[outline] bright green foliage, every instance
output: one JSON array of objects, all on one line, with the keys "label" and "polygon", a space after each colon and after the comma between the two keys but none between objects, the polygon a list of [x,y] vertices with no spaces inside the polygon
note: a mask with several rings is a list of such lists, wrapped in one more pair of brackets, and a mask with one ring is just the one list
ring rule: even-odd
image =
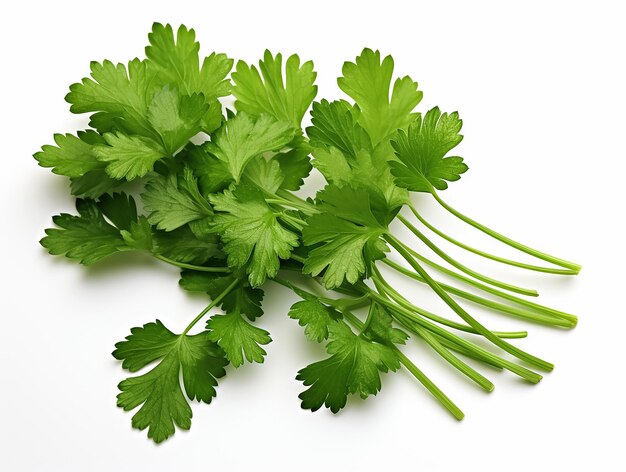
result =
[{"label": "bright green foliage", "polygon": [[298,373],[297,379],[302,381],[309,388],[299,395],[303,408],[315,411],[324,405],[335,413],[345,406],[348,394],[358,393],[362,398],[377,394],[381,388],[380,372],[396,371],[400,367],[400,363],[394,351],[388,346],[371,341],[364,337],[356,335],[345,323],[338,321],[329,326],[331,341],[327,344],[327,350],[331,357],[312,364],[302,369]]},{"label": "bright green foliage", "polygon": [[282,189],[294,191],[299,189],[304,183],[304,179],[310,174],[312,167],[310,159],[311,148],[307,142],[301,137],[297,137],[290,143],[291,149],[285,152],[278,153],[274,158],[279,164],[283,179],[280,185]]},{"label": "bright green foliage", "polygon": [[[154,362],[159,361],[157,365],[145,374],[123,380],[119,385],[118,406],[129,411],[141,406],[132,419],[132,426],[141,430],[148,428],[148,437],[159,443],[171,436],[175,431],[174,424],[185,431],[191,427],[192,412],[187,399],[201,401],[208,404],[216,395],[217,379],[225,375],[224,367],[227,363],[222,350],[210,340],[210,332],[204,331],[196,335],[175,335],[158,320],[138,328],[133,328],[126,340],[116,344],[116,349],[112,355],[117,359],[122,360],[122,366],[132,372],[136,372]],[[180,382],[181,373],[185,394]]]},{"label": "bright green foliage", "polygon": [[286,259],[290,256],[292,249],[298,245],[298,239],[297,235],[283,227],[272,210],[267,204],[259,191],[245,185],[240,185],[233,191],[227,190],[221,195],[216,195],[211,198],[214,208],[218,212],[215,216],[215,228],[221,235],[229,265],[238,268],[245,268],[249,276],[250,284],[255,287],[261,285],[267,277],[274,277],[278,271],[281,259]]},{"label": "bright green foliage", "polygon": [[355,63],[345,62],[342,70],[343,76],[337,80],[339,87],[356,102],[361,111],[359,122],[368,133],[375,146],[398,129],[406,127],[416,116],[411,112],[422,99],[422,92],[417,90],[418,84],[407,76],[396,79],[390,96],[390,89],[394,66],[394,62],[391,56],[387,56],[381,61],[380,52],[366,48],[356,59]]},{"label": "bright green foliage", "polygon": [[251,160],[244,170],[242,181],[253,185],[269,194],[273,194],[283,185],[284,177],[279,162],[275,159],[268,159],[261,156]]},{"label": "bright green foliage", "polygon": [[299,324],[305,328],[305,334],[308,339],[313,341],[320,342],[328,338],[330,327],[334,322],[341,318],[341,314],[332,308],[315,299],[306,299],[293,304],[289,312],[289,317],[298,320]]},{"label": "bright green foliage", "polygon": [[251,159],[270,151],[277,151],[283,148],[290,142],[294,135],[294,130],[288,122],[282,121],[277,121],[269,115],[263,115],[256,117],[243,113],[239,113],[233,118],[229,120],[214,135],[211,142],[205,144],[205,148],[214,155],[228,167],[231,177],[235,182],[239,181],[246,166]]},{"label": "bright green foliage", "polygon": [[266,49],[263,60],[259,61],[260,72],[254,65],[249,66],[243,61],[239,61],[232,77],[234,83],[233,94],[237,99],[235,103],[237,110],[256,115],[269,114],[278,120],[290,122],[293,128],[300,128],[303,117],[317,93],[317,87],[314,83],[317,74],[313,70],[313,63],[310,61],[300,64],[300,58],[296,55],[292,55],[286,60],[284,77],[282,67],[282,54],[273,55]]},{"label": "bright green foliage", "polygon": [[66,99],[71,105],[70,110],[74,113],[99,112],[97,121],[109,125],[104,129],[97,127],[98,131],[111,131],[112,126],[130,132],[146,136],[154,136],[147,119],[148,106],[157,87],[152,75],[147,69],[146,62],[135,59],[128,63],[128,68],[122,64],[116,65],[109,61],[91,63],[91,78],[86,78],[80,83],[73,84]]},{"label": "bright green foliage", "polygon": [[214,315],[207,323],[207,328],[210,332],[210,339],[218,344],[224,351],[228,359],[234,367],[240,367],[244,362],[244,358],[249,362],[263,363],[266,352],[261,346],[272,342],[268,332],[251,324],[237,310],[221,315]]},{"label": "bright green foliage", "polygon": [[174,89],[166,86],[156,93],[148,109],[148,120],[151,126],[160,136],[166,153],[169,157],[173,155],[194,136],[202,129],[202,120],[209,108],[202,95],[195,94],[191,95],[181,95]]},{"label": "bright green foliage", "polygon": [[149,36],[150,45],[146,49],[146,55],[149,60],[148,67],[154,74],[159,83],[173,85],[187,95],[201,94],[205,103],[208,107],[201,119],[201,127],[205,132],[210,133],[217,129],[222,121],[221,106],[217,98],[230,94],[230,81],[226,78],[232,67],[233,61],[223,54],[212,53],[200,63],[199,53],[200,45],[196,42],[194,30],[181,26],[178,30],[175,39],[173,30],[170,25],[164,26],[156,22]]},{"label": "bright green foliage", "polygon": [[393,319],[387,310],[381,305],[373,302],[370,306],[368,317],[363,334],[372,340],[384,344],[404,344],[409,336],[402,330],[393,327],[392,323]]},{"label": "bright green foliage", "polygon": [[54,139],[56,146],[48,145],[44,145],[41,152],[36,153],[34,156],[42,167],[51,167],[53,173],[75,178],[80,177],[91,171],[103,169],[106,165],[98,160],[93,152],[93,145],[89,142],[92,138],[104,144],[104,140],[96,131],[89,130],[87,131],[79,132],[77,136],[69,134],[55,134]]},{"label": "bright green foliage", "polygon": [[460,179],[460,175],[469,169],[462,158],[457,156],[445,157],[448,152],[461,142],[463,137],[459,133],[462,123],[457,113],[441,113],[437,106],[427,112],[423,119],[419,114],[415,122],[410,126],[407,132],[400,130],[392,142],[393,147],[400,162],[394,161],[389,163],[397,184],[412,191],[431,192],[433,187],[439,190],[445,190],[448,185],[446,181],[455,181]]},{"label": "bright green foliage", "polygon": [[188,291],[207,293],[212,299],[216,299],[235,280],[240,280],[240,283],[223,298],[220,305],[225,312],[237,312],[244,315],[252,321],[263,314],[261,306],[264,294],[263,290],[257,288],[253,288],[248,285],[245,277],[235,273],[227,274],[216,274],[190,270],[182,272],[180,282],[181,287]]},{"label": "bright green foliage", "polygon": [[314,104],[312,112],[313,126],[306,129],[313,145],[314,165],[324,176],[328,182],[341,186],[349,185],[354,187],[366,189],[370,195],[372,206],[386,215],[385,220],[389,223],[398,211],[408,200],[407,191],[396,186],[387,161],[394,158],[393,150],[386,141],[373,148],[367,133],[358,122],[359,110],[344,102],[330,102],[324,101]]},{"label": "bright green foliage", "polygon": [[224,258],[223,254],[220,248],[218,236],[214,234],[208,235],[198,236],[193,232],[189,226],[184,226],[169,232],[159,231],[155,231],[153,236],[155,241],[155,252],[178,262],[196,264],[204,264],[209,260],[213,258]]},{"label": "bright green foliage", "polygon": [[108,175],[115,179],[124,179],[131,180],[137,177],[142,177],[152,170],[154,163],[165,155],[165,152],[160,144],[151,139],[140,136],[128,136],[121,133],[106,133],[104,137],[106,141],[107,145],[99,145],[95,146],[93,151],[99,160],[107,163],[106,171]]},{"label": "bright green foliage", "polygon": [[165,176],[159,175],[148,182],[141,197],[144,204],[144,210],[149,212],[148,221],[159,229],[171,231],[193,221],[212,216],[213,210],[207,199],[200,194],[197,181],[189,168],[184,168],[183,172],[179,175],[173,173]]},{"label": "bright green foliage", "polygon": [[369,196],[366,192],[348,187],[341,188],[331,185],[317,195],[323,212],[310,217],[303,231],[304,243],[312,248],[304,264],[303,272],[315,276],[323,272],[323,282],[328,289],[338,287],[345,281],[355,283],[366,273],[367,265],[383,257],[387,247],[380,238],[387,228],[372,213]]}]

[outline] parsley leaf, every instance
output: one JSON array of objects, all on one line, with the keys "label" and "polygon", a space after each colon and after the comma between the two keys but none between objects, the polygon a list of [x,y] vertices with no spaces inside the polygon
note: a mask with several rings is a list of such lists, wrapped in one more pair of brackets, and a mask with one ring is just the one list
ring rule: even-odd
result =
[{"label": "parsley leaf", "polygon": [[375,395],[381,390],[380,372],[396,371],[400,368],[400,363],[394,351],[387,346],[371,341],[364,337],[354,334],[350,328],[343,322],[336,322],[330,325],[330,341],[327,346],[327,350],[331,357],[312,364],[300,370],[296,378],[304,383],[309,388],[298,396],[302,401],[302,408],[317,411],[323,404],[335,414],[345,406],[349,394],[358,393],[363,399],[370,395]]},{"label": "parsley leaf", "polygon": [[289,313],[289,317],[298,321],[300,326],[305,327],[305,336],[312,341],[321,342],[328,338],[331,325],[342,317],[339,312],[315,299],[310,298],[297,302],[291,306]]},{"label": "parsley leaf", "polygon": [[135,60],[128,62],[128,69],[122,64],[116,65],[109,61],[91,63],[91,78],[86,78],[70,87],[70,91],[65,98],[71,105],[70,111],[74,113],[99,112],[97,119],[100,123],[104,123],[108,126],[103,130],[96,126],[99,131],[111,131],[113,126],[122,130],[153,138],[155,133],[151,129],[147,119],[148,106],[157,87],[153,74],[148,72],[145,61]]},{"label": "parsley leaf", "polygon": [[407,132],[400,130],[397,135],[392,141],[392,145],[400,162],[393,161],[389,163],[397,184],[412,191],[431,192],[433,187],[439,190],[445,190],[448,185],[445,181],[455,181],[460,179],[460,175],[469,169],[463,162],[463,158],[457,156],[445,157],[448,152],[461,142],[463,136],[459,134],[462,124],[457,112],[442,114],[437,106],[427,112],[423,119],[419,114],[414,124],[409,127]]},{"label": "parsley leaf", "polygon": [[383,306],[378,303],[371,303],[368,318],[364,329],[363,334],[372,340],[384,344],[404,344],[408,338],[408,334],[401,330],[392,326],[392,318],[388,311]]},{"label": "parsley leaf", "polygon": [[104,141],[99,134],[92,130],[79,132],[77,136],[69,134],[55,134],[54,139],[56,146],[50,145],[44,145],[41,151],[34,154],[35,158],[41,167],[51,167],[53,173],[70,177],[80,177],[91,171],[96,170],[104,169],[105,164],[98,160],[93,152],[93,148],[92,143],[94,140],[103,143]]},{"label": "parsley leaf", "polygon": [[269,151],[277,151],[283,148],[290,142],[294,135],[294,130],[288,122],[278,121],[268,115],[262,115],[256,118],[244,113],[240,113],[230,119],[216,132],[211,141],[205,144],[205,149],[212,153],[228,167],[231,177],[235,182],[239,182],[244,169],[252,158]]},{"label": "parsley leaf", "polygon": [[280,259],[286,259],[290,256],[292,249],[298,245],[298,236],[281,225],[259,191],[246,185],[239,185],[234,191],[226,190],[224,194],[211,196],[211,201],[216,211],[220,212],[215,215],[215,230],[220,233],[228,259],[229,265],[240,268],[246,268],[251,286],[259,286],[265,281],[266,277],[274,277],[278,271],[280,264]]},{"label": "parsley leaf", "polygon": [[181,176],[173,173],[163,176],[156,176],[146,184],[145,189],[141,196],[145,210],[149,212],[148,221],[159,229],[171,231],[192,221],[212,216],[213,212],[211,205],[200,193],[197,182],[190,168],[185,167]]},{"label": "parsley leaf", "polygon": [[107,145],[95,145],[93,151],[99,160],[107,163],[106,171],[109,176],[116,179],[123,179],[132,180],[138,177],[144,176],[153,169],[154,163],[165,156],[165,151],[159,143],[149,138],[138,136],[129,136],[119,132],[117,133],[107,133],[103,135]]},{"label": "parsley leaf", "polygon": [[[232,312],[236,311],[246,316],[252,321],[263,314],[261,306],[264,294],[263,290],[251,287],[243,280],[222,299],[220,305],[225,312]],[[194,292],[202,292],[206,293],[213,299],[215,299],[224,292],[225,289],[231,285],[234,280],[243,278],[239,274],[233,273],[224,275],[220,274],[201,272],[190,270],[186,270],[181,273],[180,284],[183,289]]]},{"label": "parsley leaf", "polygon": [[180,95],[177,90],[166,86],[156,93],[148,109],[148,120],[151,126],[160,136],[167,155],[172,156],[195,135],[202,130],[201,122],[209,107],[205,102],[204,97],[198,94],[188,95]]},{"label": "parsley leaf", "polygon": [[422,98],[422,92],[417,90],[418,84],[407,76],[396,79],[390,96],[390,89],[394,66],[394,62],[391,56],[387,56],[381,61],[380,52],[365,48],[356,59],[355,63],[345,62],[342,70],[343,76],[337,80],[339,87],[356,102],[361,112],[358,120],[368,133],[375,146],[398,129],[406,127],[416,117],[411,113]]},{"label": "parsley leaf", "polygon": [[388,250],[386,244],[379,238],[387,229],[374,215],[371,210],[368,193],[348,187],[340,188],[330,184],[317,197],[324,212],[314,215],[307,219],[307,225],[303,230],[304,245],[313,246],[306,259],[303,268],[304,273],[316,276],[324,271],[322,279],[327,289],[338,287],[346,280],[350,283],[355,283],[368,271],[368,265],[377,259],[384,257],[384,252]]},{"label": "parsley leaf", "polygon": [[[138,328],[133,328],[126,340],[116,344],[116,350],[112,353],[115,358],[122,361],[122,366],[130,371],[135,372],[158,360],[159,362],[152,370],[142,375],[125,379],[119,384],[118,405],[127,411],[140,407],[133,417],[132,426],[141,430],[148,428],[148,437],[159,443],[171,436],[175,431],[174,424],[185,431],[191,427],[192,412],[187,399],[201,401],[208,404],[216,395],[217,379],[225,375],[224,367],[227,363],[222,350],[210,340],[210,332],[204,331],[195,335],[176,335],[169,330],[158,320]],[[186,397],[180,385],[181,373]]]},{"label": "parsley leaf", "polygon": [[297,55],[293,55],[288,58],[285,65],[285,74],[283,80],[282,61],[282,54],[273,55],[266,49],[263,60],[259,61],[259,68],[261,72],[253,65],[249,66],[243,61],[238,62],[232,77],[234,83],[233,94],[236,98],[235,105],[238,111],[242,111],[254,115],[269,114],[278,120],[290,122],[293,128],[299,129],[304,115],[317,93],[317,87],[314,83],[317,74],[313,70],[313,63],[310,61],[300,64],[300,59]]},{"label": "parsley leaf", "polygon": [[210,332],[209,337],[212,341],[216,342],[224,351],[228,359],[234,367],[240,367],[244,362],[244,358],[249,362],[263,363],[266,352],[261,346],[270,343],[271,339],[268,332],[253,325],[243,318],[239,311],[235,310],[224,315],[215,315],[211,317],[207,323],[207,328]]},{"label": "parsley leaf", "polygon": [[222,119],[221,106],[217,98],[229,95],[231,86],[227,76],[233,65],[233,60],[228,58],[225,54],[212,53],[200,62],[199,53],[200,45],[195,39],[195,30],[186,28],[183,24],[179,27],[175,39],[172,26],[155,23],[149,36],[150,45],[146,47],[146,55],[149,59],[148,66],[162,84],[175,86],[187,95],[201,94],[209,109],[204,111],[201,120],[201,128],[208,133],[212,133],[221,123]]},{"label": "parsley leaf", "polygon": [[161,231],[155,231],[153,235],[155,242],[155,252],[175,261],[183,263],[200,264],[204,264],[210,259],[224,257],[219,245],[218,236],[214,234],[199,237],[193,232],[189,226],[183,226],[172,231],[167,232]]}]

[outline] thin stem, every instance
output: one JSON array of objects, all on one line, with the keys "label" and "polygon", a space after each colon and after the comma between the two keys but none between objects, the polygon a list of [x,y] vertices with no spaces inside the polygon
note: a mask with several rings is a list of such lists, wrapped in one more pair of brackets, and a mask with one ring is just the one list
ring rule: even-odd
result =
[{"label": "thin stem", "polygon": [[206,272],[223,273],[228,273],[232,271],[229,268],[225,267],[211,267],[201,266],[179,262],[168,258],[159,254],[154,254],[154,257],[160,260],[169,264],[180,268],[198,271]]},{"label": "thin stem", "polygon": [[487,339],[497,346],[514,356],[535,366],[547,370],[552,370],[554,366],[550,363],[526,352],[516,347],[496,336],[464,310],[422,267],[405,249],[402,243],[390,234],[385,234],[384,238],[393,247],[394,247],[428,284],[443,301],[451,308],[467,323],[474,328]]},{"label": "thin stem", "polygon": [[[473,381],[477,383],[480,387],[489,392],[493,391],[494,387],[493,383],[486,378],[481,374],[454,355],[447,349],[425,329],[422,328],[418,325],[414,325],[412,330],[428,344],[443,358],[454,367]],[[388,295],[382,286],[383,285],[374,281],[381,295]],[[410,328],[401,321],[400,321],[405,327]]]},{"label": "thin stem", "polygon": [[[492,294],[511,301],[520,305],[524,305],[537,311],[537,313],[532,312],[507,305],[488,299],[438,281],[436,282],[449,293],[453,294],[477,304],[481,305],[502,313],[508,314],[538,323],[566,328],[572,328],[576,326],[577,318],[573,315],[562,312],[528,301],[479,283],[469,278],[466,282]],[[382,262],[399,272],[422,283],[427,284],[427,282],[418,274],[403,267],[385,257]],[[444,271],[448,270],[438,265]]]},{"label": "thin stem", "polygon": [[462,264],[450,256],[439,248],[411,223],[401,215],[397,215],[398,219],[416,236],[435,253],[444,260],[458,269],[474,278],[497,287],[514,292],[530,296],[538,296],[536,290],[520,287],[506,283],[497,280],[479,273]]},{"label": "thin stem", "polygon": [[301,211],[307,215],[314,213],[311,208],[307,205],[303,205],[298,202],[289,200],[276,196],[272,196],[264,200],[269,204],[273,204],[296,209]]},{"label": "thin stem", "polygon": [[539,266],[534,265],[512,260],[488,253],[484,251],[475,248],[459,241],[440,230],[427,221],[416,209],[412,202],[409,202],[409,207],[414,216],[425,226],[431,231],[447,241],[467,251],[491,260],[516,267],[539,272],[561,275],[577,275],[576,271],[569,269],[563,269]]},{"label": "thin stem", "polygon": [[537,383],[542,379],[541,375],[533,371],[508,360],[500,357],[481,347],[428,321],[416,316],[411,312],[400,306],[389,301],[376,292],[372,290],[364,284],[360,284],[361,289],[373,299],[388,307],[390,311],[401,317],[412,321],[454,344],[466,349],[515,374],[533,383]]},{"label": "thin stem", "polygon": [[[453,321],[430,312],[419,307],[411,303],[398,292],[383,278],[378,270],[375,268],[375,275],[371,276],[374,283],[380,283],[384,288],[384,290],[391,299],[408,310],[414,311],[418,314],[448,327],[473,334],[479,334],[475,329],[470,326]],[[515,339],[527,337],[527,331],[509,332],[505,332],[491,331],[497,336],[501,338]]]},{"label": "thin stem", "polygon": [[488,235],[516,249],[540,259],[571,270],[578,274],[581,269],[580,265],[569,261],[552,256],[522,244],[507,237],[481,224],[456,210],[443,201],[433,188],[431,194],[439,204],[449,212],[461,220]]},{"label": "thin stem", "polygon": [[[464,414],[445,393],[444,393],[396,346],[392,344],[387,344],[395,353],[402,364],[428,391],[458,420],[464,419]],[[343,313],[345,318],[356,328],[361,332],[365,327],[364,323],[356,317],[353,313],[347,311]]]},{"label": "thin stem", "polygon": [[204,309],[198,314],[184,330],[181,337],[187,334],[197,322],[201,320],[208,312],[210,310],[221,302],[223,298],[229,294],[236,286],[241,280],[236,279],[223,291]]},{"label": "thin stem", "polygon": [[299,231],[303,229],[306,224],[302,219],[293,216],[283,212],[280,212],[277,216],[282,219],[286,222],[291,225]]}]

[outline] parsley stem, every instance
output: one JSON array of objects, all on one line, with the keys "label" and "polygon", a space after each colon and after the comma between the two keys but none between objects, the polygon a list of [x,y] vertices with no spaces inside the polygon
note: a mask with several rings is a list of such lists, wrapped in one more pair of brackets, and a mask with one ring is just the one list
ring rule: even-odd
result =
[{"label": "parsley stem", "polygon": [[[465,324],[458,323],[425,310],[411,303],[398,292],[385,280],[382,277],[375,267],[376,274],[372,276],[373,283],[380,283],[384,289],[383,291],[395,302],[407,309],[413,311],[422,316],[449,327],[457,330],[474,334],[480,334],[473,328]],[[528,333],[526,331],[510,332],[491,331],[497,336],[501,338],[516,339],[527,337]]]},{"label": "parsley stem", "polygon": [[456,210],[450,206],[440,198],[436,191],[432,189],[432,194],[436,201],[446,210],[461,220],[488,235],[516,249],[540,259],[571,270],[576,274],[579,273],[582,267],[578,264],[552,256],[522,244],[507,237],[481,224]]},{"label": "parsley stem", "polygon": [[474,328],[487,339],[510,354],[535,366],[547,370],[553,370],[553,364],[528,353],[505,341],[495,335],[465,311],[423,268],[411,255],[403,246],[401,242],[388,233],[383,236],[389,244],[396,249],[427,283],[440,298],[467,323]]},{"label": "parsley stem", "polygon": [[180,268],[198,271],[207,272],[214,272],[227,273],[232,271],[227,267],[211,267],[201,266],[179,262],[168,258],[159,254],[154,254],[154,257],[160,260],[169,264]]},{"label": "parsley stem", "polygon": [[481,281],[500,288],[514,292],[530,296],[538,296],[538,293],[532,289],[528,289],[505,283],[479,273],[462,264],[450,256],[439,248],[411,223],[401,215],[397,215],[398,219],[416,236],[436,254],[444,260],[461,271],[474,278]]},{"label": "parsley stem", "polygon": [[[471,279],[466,279],[467,283],[487,292],[515,303],[535,310],[537,313],[521,309],[494,301],[449,285],[439,281],[436,282],[447,291],[447,292],[496,311],[539,323],[552,326],[557,326],[570,329],[576,326],[577,320],[576,316],[516,297],[510,294],[479,283]],[[395,262],[385,258],[382,262],[399,272],[422,283],[428,284],[419,274],[403,267]],[[442,267],[432,263],[432,264],[445,273],[449,271]],[[422,259],[416,254],[412,254],[420,259]]]},{"label": "parsley stem", "polygon": [[181,338],[185,336],[192,328],[195,324],[201,320],[210,310],[221,302],[223,298],[229,294],[240,282],[240,279],[236,279],[225,289],[208,305],[192,320],[182,333]]},{"label": "parsley stem", "polygon": [[[386,345],[393,350],[404,367],[431,393],[458,421],[464,419],[464,414],[444,392],[438,387],[396,346],[391,343]],[[356,328],[361,332],[365,326],[353,313],[347,310],[343,312],[344,317]]]},{"label": "parsley stem", "polygon": [[505,264],[529,270],[546,273],[561,275],[576,275],[578,272],[571,269],[563,269],[539,266],[534,265],[512,260],[491,254],[463,243],[457,240],[435,227],[430,223],[421,215],[419,213],[411,201],[408,206],[415,217],[425,226],[431,231],[447,241],[467,251],[491,260]]},{"label": "parsley stem", "polygon": [[498,356],[483,348],[453,333],[448,331],[429,321],[417,316],[409,310],[390,301],[364,284],[358,286],[373,299],[379,302],[389,308],[391,312],[396,314],[396,319],[403,318],[424,327],[433,333],[445,339],[449,342],[464,348],[478,356],[483,357],[496,365],[506,369],[532,383],[537,383],[543,378],[540,374],[508,360]]},{"label": "parsley stem", "polygon": [[[425,329],[416,325],[413,331],[420,337],[436,352],[445,360],[458,370],[480,386],[482,388],[488,392],[494,391],[494,384],[477,371],[458,358],[447,349]],[[380,294],[388,297],[389,295],[385,289],[379,281],[373,280]],[[404,326],[407,327],[401,320],[397,320]]]},{"label": "parsley stem", "polygon": [[270,197],[264,200],[269,204],[281,205],[279,206],[294,208],[301,211],[306,215],[310,215],[313,213],[308,205],[302,205],[301,203],[289,200],[273,195]]}]

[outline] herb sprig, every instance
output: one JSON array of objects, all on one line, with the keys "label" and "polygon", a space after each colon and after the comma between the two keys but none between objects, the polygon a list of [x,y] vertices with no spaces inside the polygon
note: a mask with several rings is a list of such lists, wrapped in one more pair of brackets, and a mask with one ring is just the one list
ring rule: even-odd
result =
[{"label": "herb sprig", "polygon": [[[180,283],[184,290],[206,293],[212,301],[177,335],[158,320],[133,329],[112,353],[132,375],[119,384],[118,406],[134,413],[132,424],[158,443],[191,425],[190,401],[212,402],[226,367],[263,362],[271,335],[260,326],[264,284],[270,281],[285,286],[301,298],[287,313],[303,327],[307,340],[325,344],[328,357],[302,368],[295,377],[307,387],[300,395],[303,408],[314,411],[324,406],[337,413],[353,393],[365,398],[380,392],[382,374],[405,368],[458,420],[463,413],[401,350],[411,336],[427,344],[449,364],[489,393],[495,385],[462,359],[469,358],[512,373],[536,384],[552,364],[517,347],[510,340],[526,337],[526,332],[498,332],[483,325],[463,304],[462,299],[503,314],[550,326],[573,329],[578,319],[574,315],[539,304],[521,296],[538,296],[535,290],[510,284],[472,269],[440,249],[418,225],[469,252],[517,268],[562,275],[577,275],[580,266],[525,246],[473,220],[444,201],[439,194],[469,170],[462,157],[450,154],[462,142],[462,122],[457,112],[442,112],[437,106],[423,113],[415,110],[424,94],[409,76],[394,78],[394,59],[367,48],[354,61],[345,63],[337,85],[351,100],[313,102],[317,94],[313,62],[266,52],[257,67],[216,52],[202,58],[194,30],[154,24],[144,59],[134,59],[127,64],[92,63],[90,76],[71,86],[66,98],[73,113],[90,113],[89,129],[73,134],[59,134],[35,156],[40,165],[70,179],[78,214],[57,214],[41,243],[49,252],[89,265],[117,252],[140,251],[182,269]],[[467,245],[428,222],[410,199],[411,192],[427,193],[452,215],[495,239],[552,265],[543,266],[507,259]],[[385,279],[380,270],[383,265],[429,288],[449,306],[458,319],[450,319],[416,306]],[[393,234],[389,226],[396,218],[439,259],[434,261]],[[314,166],[328,182],[313,199],[302,199],[296,194]],[[430,274],[432,270],[453,278],[459,285],[445,284]],[[235,110],[224,109],[220,99],[233,96]],[[303,130],[302,121],[310,109],[312,125]],[[135,190],[139,185],[142,211],[138,212]],[[492,351],[475,340],[477,336],[491,343]],[[306,283],[311,278],[320,284],[313,290]],[[190,334],[207,317],[203,330]]]}]

